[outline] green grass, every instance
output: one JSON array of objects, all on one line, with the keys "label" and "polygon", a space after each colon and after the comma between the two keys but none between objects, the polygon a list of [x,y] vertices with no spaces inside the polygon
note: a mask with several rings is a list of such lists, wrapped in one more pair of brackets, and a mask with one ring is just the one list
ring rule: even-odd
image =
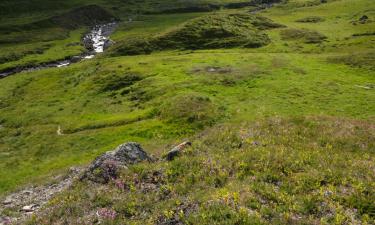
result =
[{"label": "green grass", "polygon": [[[85,49],[79,42],[82,36],[87,30],[85,29],[81,29],[69,32],[70,31],[63,31],[59,29],[51,29],[47,31],[47,35],[43,32],[43,37],[39,37],[43,40],[29,43],[23,43],[15,45],[13,44],[7,44],[3,45],[2,50],[0,54],[0,59],[4,59],[2,64],[0,64],[0,70],[21,66],[30,65],[37,65],[42,63],[55,61],[60,60],[81,54]],[[55,40],[56,36],[56,31],[62,40]],[[49,32],[54,32],[54,34],[48,34]],[[27,35],[30,35],[30,32],[27,32]]]},{"label": "green grass", "polygon": [[[197,52],[193,54],[163,53],[157,55],[103,59],[77,64],[65,69],[51,69],[13,76],[1,81],[5,88],[1,92],[2,143],[4,167],[2,169],[2,188],[6,190],[27,178],[44,173],[42,168],[51,169],[51,161],[58,162],[56,169],[63,167],[74,159],[83,163],[88,161],[99,151],[107,150],[125,140],[152,140],[159,137],[168,138],[175,138],[183,134],[190,134],[199,126],[212,124],[204,118],[197,121],[180,121],[182,126],[173,128],[175,123],[169,123],[169,119],[178,116],[178,108],[181,101],[175,95],[185,96],[192,92],[208,97],[223,117],[234,121],[253,120],[260,117],[279,115],[329,115],[367,119],[373,118],[374,106],[373,102],[374,94],[372,90],[361,89],[356,86],[374,82],[373,72],[325,62],[325,57],[313,55],[271,54],[238,52],[226,50],[226,52],[219,51]],[[98,77],[102,79],[100,83],[116,74],[125,74],[127,70],[141,74],[144,78],[131,86],[105,92],[96,83]],[[207,72],[195,72],[197,68],[205,68],[209,66],[225,66],[233,69],[231,73],[218,74]],[[182,111],[180,116],[194,116],[197,112],[193,107],[195,103],[187,101],[187,112]],[[80,132],[61,136],[55,135],[59,124],[63,130],[80,130]],[[133,117],[139,113],[140,121],[128,120],[129,116]],[[145,110],[150,112],[145,116],[141,116]],[[87,129],[91,126],[97,127],[100,123],[98,129]],[[131,124],[122,124],[124,120]],[[30,147],[24,149],[24,144]],[[89,150],[86,154],[84,149]],[[167,104],[167,108],[162,105]]]},{"label": "green grass", "polygon": [[186,50],[228,48],[238,47],[251,48],[258,48],[270,43],[270,39],[261,31],[276,28],[283,27],[283,26],[263,17],[254,16],[243,13],[230,14],[226,13],[220,13],[212,15],[205,16],[192,20],[177,28],[157,36],[145,37],[144,35],[125,40],[120,43],[110,51],[110,55],[114,56],[123,55],[127,55],[148,54],[154,51],[172,49],[182,49]]},{"label": "green grass", "polygon": [[[372,23],[352,24],[365,14],[375,21],[374,4],[372,0],[337,0],[322,4],[318,1],[294,0],[263,11],[260,15],[285,26],[263,31],[270,39],[268,46],[252,49],[240,47],[198,50],[171,48],[146,55],[126,56],[109,54],[131,38],[142,36],[160,37],[180,29],[185,25],[211,16],[248,13],[248,8],[234,9],[211,13],[198,13],[138,15],[124,9],[123,3],[113,3],[119,9],[108,9],[123,20],[112,37],[117,43],[107,54],[63,68],[54,68],[14,75],[0,80],[0,193],[4,194],[27,185],[48,182],[48,177],[60,173],[70,166],[85,165],[102,153],[128,141],[139,141],[149,153],[160,156],[181,140],[191,139],[194,146],[177,161],[135,165],[123,173],[121,178],[128,186],[128,190],[118,190],[114,184],[97,186],[87,183],[77,183],[75,187],[57,197],[41,217],[33,219],[35,224],[52,223],[79,223],[79,219],[86,215],[93,224],[96,218],[87,215],[103,207],[116,210],[119,216],[115,222],[148,224],[177,218],[191,224],[247,224],[251,223],[270,224],[316,224],[371,223],[374,219],[373,191],[375,95],[374,56],[374,35],[354,35],[374,32]],[[70,44],[79,42],[85,27],[62,33],[40,28],[36,37],[13,44],[12,37],[28,37],[29,31],[20,36],[14,31],[0,38],[9,42],[0,46],[0,68],[50,61],[77,54],[83,46]],[[327,37],[319,43],[306,43],[306,38],[285,38],[284,33],[303,30]],[[155,5],[150,0],[145,7],[146,11],[185,7],[187,3],[171,5],[167,0]],[[148,184],[155,171],[160,171],[161,177],[155,188],[147,191],[136,185]],[[49,12],[31,11],[30,22],[43,20],[51,16]],[[1,24],[26,24],[20,18],[1,19]],[[325,18],[317,23],[302,23],[297,20],[314,17]],[[82,1],[70,1],[63,10],[86,3]],[[62,129],[63,135],[57,135],[58,126]],[[141,5],[133,4],[131,9],[135,10]],[[135,177],[140,177],[142,183],[136,183]],[[129,16],[134,19],[130,24],[127,20]]]},{"label": "green grass", "polygon": [[193,146],[181,157],[171,162],[145,163],[133,166],[122,172],[120,177],[106,185],[92,184],[88,182],[77,183],[72,189],[54,199],[42,215],[30,221],[29,224],[78,223],[85,214],[85,222],[95,223],[98,219],[93,212],[103,207],[118,212],[115,219],[103,219],[106,224],[155,224],[159,222],[178,221],[189,224],[313,224],[371,223],[375,215],[374,206],[370,199],[374,199],[373,172],[374,124],[359,120],[341,119],[334,117],[293,117],[289,119],[274,117],[251,123],[243,123],[239,125],[222,125],[213,127],[193,138]]}]

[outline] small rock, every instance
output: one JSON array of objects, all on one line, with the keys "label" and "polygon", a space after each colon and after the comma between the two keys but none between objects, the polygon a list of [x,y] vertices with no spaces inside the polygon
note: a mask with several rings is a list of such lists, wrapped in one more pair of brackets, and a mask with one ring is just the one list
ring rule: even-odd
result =
[{"label": "small rock", "polygon": [[32,212],[39,208],[39,205],[37,204],[31,204],[33,205],[28,205],[23,207],[22,210],[22,211],[27,212]]},{"label": "small rock", "polygon": [[73,63],[76,63],[80,61],[81,59],[81,57],[79,56],[73,56],[70,61]]},{"label": "small rock", "polygon": [[327,190],[324,192],[324,196],[327,197],[331,196],[333,193],[332,191]]},{"label": "small rock", "polygon": [[363,21],[364,22],[368,20],[370,18],[366,15],[363,15],[359,20],[359,21]]},{"label": "small rock", "polygon": [[69,169],[69,173],[72,174],[79,174],[81,171],[82,170],[78,167],[70,167]]},{"label": "small rock", "polygon": [[33,191],[29,190],[25,190],[21,193],[26,195],[30,195],[34,192]]},{"label": "small rock", "polygon": [[115,42],[109,39],[108,39],[106,40],[105,41],[103,47],[104,50],[108,49],[108,48],[114,44]]},{"label": "small rock", "polygon": [[176,157],[180,155],[183,150],[187,147],[192,145],[192,143],[187,141],[182,143],[177,146],[176,146],[165,155],[165,157],[167,161],[171,161]]},{"label": "small rock", "polygon": [[261,143],[257,141],[253,141],[252,144],[252,145],[256,146],[260,146],[261,144]]},{"label": "small rock", "polygon": [[8,205],[12,203],[13,203],[13,199],[5,199],[3,202],[4,205]]}]

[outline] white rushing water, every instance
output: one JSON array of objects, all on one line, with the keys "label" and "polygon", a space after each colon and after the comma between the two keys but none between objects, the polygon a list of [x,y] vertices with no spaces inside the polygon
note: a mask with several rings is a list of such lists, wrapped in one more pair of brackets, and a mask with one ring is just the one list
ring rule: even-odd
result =
[{"label": "white rushing water", "polygon": [[103,33],[102,30],[104,28],[100,27],[98,30],[94,31],[92,39],[94,43],[93,45],[95,53],[102,53],[104,50],[104,46],[105,42],[107,39],[107,37],[103,36],[102,33]]},{"label": "white rushing water", "polygon": [[92,43],[93,50],[93,54],[88,55],[83,57],[85,59],[92,59],[95,55],[95,54],[104,52],[106,45],[107,44],[109,40],[109,36],[113,31],[115,29],[116,23],[114,22],[112,23],[106,24],[94,27],[92,31],[88,34],[85,36],[84,40],[90,40]]},{"label": "white rushing water", "polygon": [[59,62],[57,66],[55,67],[60,67],[58,68],[63,67],[70,65],[70,62],[68,61],[62,61],[64,62]]}]

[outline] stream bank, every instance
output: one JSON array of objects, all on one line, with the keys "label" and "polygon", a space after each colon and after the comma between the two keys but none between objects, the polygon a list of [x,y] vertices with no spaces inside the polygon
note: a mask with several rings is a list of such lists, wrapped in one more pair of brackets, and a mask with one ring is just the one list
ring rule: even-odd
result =
[{"label": "stream bank", "polygon": [[117,22],[112,22],[106,24],[98,25],[94,26],[89,33],[85,35],[82,41],[86,51],[79,55],[70,57],[66,59],[42,63],[38,65],[24,66],[20,66],[0,71],[0,79],[17,73],[24,72],[29,72],[48,68],[52,68],[56,67],[58,68],[67,66],[71,64],[79,62],[83,60],[86,60],[94,58],[96,54],[104,52],[113,42],[108,37],[113,33],[117,26]]}]

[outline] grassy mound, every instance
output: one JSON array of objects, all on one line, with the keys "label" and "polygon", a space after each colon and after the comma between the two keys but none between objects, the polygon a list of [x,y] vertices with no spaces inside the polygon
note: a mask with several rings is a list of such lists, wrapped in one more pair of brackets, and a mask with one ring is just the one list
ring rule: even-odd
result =
[{"label": "grassy mound", "polygon": [[375,69],[375,51],[370,51],[368,52],[356,53],[344,55],[342,56],[330,57],[329,56],[328,61],[334,63],[340,63],[348,65],[355,67],[362,67],[366,68]]},{"label": "grassy mound", "polygon": [[62,27],[71,29],[83,26],[90,26],[105,23],[110,21],[114,19],[114,16],[110,13],[99,6],[95,5],[91,5],[78,8],[61,15],[53,17],[50,20],[52,23]]},{"label": "grassy mound", "polygon": [[211,101],[209,97],[202,95],[198,93],[185,93],[176,96],[163,104],[160,109],[160,114],[161,118],[165,119],[171,122],[185,124],[183,123],[194,124],[200,128],[204,127],[206,125],[212,125],[214,121],[219,119],[219,112],[216,105]]},{"label": "grassy mound", "polygon": [[250,1],[253,5],[262,4],[271,4],[283,2],[286,0],[252,0]]},{"label": "grassy mound", "polygon": [[285,29],[280,32],[281,36],[283,40],[301,40],[305,43],[311,44],[320,43],[324,41],[324,40],[328,38],[324,35],[316,31],[305,29]]},{"label": "grassy mound", "polygon": [[222,9],[238,9],[247,7],[251,7],[258,6],[264,4],[268,4],[279,3],[284,0],[233,0],[217,1],[213,1],[209,3],[206,1],[194,1],[182,0],[177,3],[175,2],[170,2],[164,1],[154,5],[160,6],[158,8],[152,7],[147,11],[144,12],[147,14],[164,14],[181,13],[204,12],[210,12]]},{"label": "grassy mound", "polygon": [[182,13],[201,12],[209,12],[213,11],[218,10],[220,9],[220,5],[212,4],[199,4],[197,5],[183,6],[180,8],[172,8],[162,9],[158,11],[154,11],[144,12],[147,14],[161,14],[178,13]]},{"label": "grassy mound", "polygon": [[260,31],[280,27],[282,26],[266,18],[247,14],[241,14],[215,14],[197,18],[174,30],[153,38],[137,38],[124,41],[120,46],[116,48],[112,54],[117,55],[131,55],[149,53],[156,50],[175,49],[205,49],[226,48],[239,47],[254,48],[263,46],[269,44],[270,40],[267,35]]},{"label": "grassy mound", "polygon": [[317,16],[310,16],[306,17],[296,20],[296,22],[305,23],[316,23],[325,21],[325,19],[321,17]]},{"label": "grassy mound", "polygon": [[109,74],[106,76],[100,76],[93,79],[94,84],[93,86],[99,89],[99,92],[108,92],[117,91],[123,89],[132,85],[138,81],[142,80],[143,79],[141,75],[134,73],[126,73],[121,75],[117,74]]},{"label": "grassy mound", "polygon": [[74,29],[85,26],[92,26],[98,24],[106,23],[116,19],[113,15],[106,10],[101,7],[97,5],[89,5],[85,6],[70,10],[70,11],[45,19],[37,21],[16,26],[7,26],[1,27],[1,33],[7,33],[17,31],[27,31],[40,29],[55,28]]},{"label": "grassy mound", "polygon": [[37,28],[41,27],[45,28],[50,26],[53,27],[60,27],[68,29],[75,29],[79,27],[86,26],[93,26],[93,25],[106,23],[111,21],[116,18],[110,13],[104,9],[99,6],[95,5],[89,5],[87,6],[80,7],[67,12],[60,15],[54,16],[45,20],[38,21],[32,24],[27,24],[22,28]]}]

